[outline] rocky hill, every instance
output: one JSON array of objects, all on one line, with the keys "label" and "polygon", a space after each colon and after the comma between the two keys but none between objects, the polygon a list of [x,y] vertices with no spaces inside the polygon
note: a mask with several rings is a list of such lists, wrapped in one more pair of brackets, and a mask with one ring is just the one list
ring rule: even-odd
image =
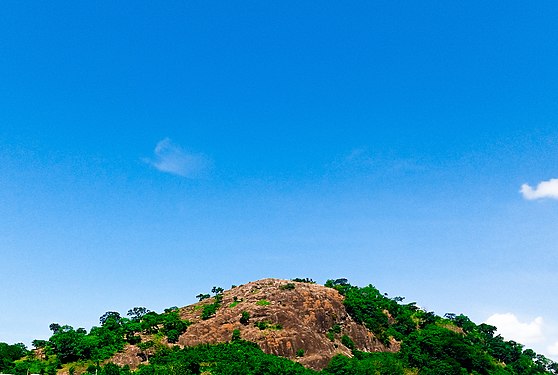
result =
[{"label": "rocky hill", "polygon": [[[343,302],[343,297],[337,290],[312,283],[291,281],[268,278],[232,288],[222,293],[222,300],[214,315],[207,319],[202,319],[203,307],[215,302],[213,297],[192,305],[180,308],[180,316],[192,323],[178,341],[179,346],[193,346],[205,343],[213,344],[231,341],[233,331],[238,330],[242,339],[257,343],[264,352],[292,359],[310,368],[323,369],[335,354],[352,355],[351,350],[340,339],[345,335],[349,337],[357,350],[368,352],[380,351],[391,352],[399,350],[399,344],[394,340],[387,346],[378,340],[364,325],[356,323],[347,312]],[[116,355],[113,361],[121,366],[127,364],[134,368],[147,359],[136,345],[128,345],[123,352]],[[246,321],[241,319],[243,315],[249,317]]]},{"label": "rocky hill", "polygon": [[466,374],[489,375],[541,375],[558,374],[558,364],[514,341],[507,341],[496,332],[496,327],[483,323],[477,325],[464,314],[446,313],[443,317],[420,308],[414,302],[403,303],[404,297],[389,298],[372,285],[361,287],[350,285],[346,279],[328,280],[324,287],[305,280],[292,281],[275,279],[264,279],[225,290],[214,286],[210,294],[200,294],[198,303],[180,308],[172,307],[159,314],[142,307],[133,307],[124,318],[119,312],[108,311],[99,318],[100,324],[89,330],[53,323],[49,326],[53,335],[47,340],[33,340],[34,350],[28,350],[25,345],[0,343],[0,372],[21,375],[32,373],[52,375],[211,375],[257,375],[263,373],[277,375],[364,375],[369,374],[392,375],[461,375]]}]

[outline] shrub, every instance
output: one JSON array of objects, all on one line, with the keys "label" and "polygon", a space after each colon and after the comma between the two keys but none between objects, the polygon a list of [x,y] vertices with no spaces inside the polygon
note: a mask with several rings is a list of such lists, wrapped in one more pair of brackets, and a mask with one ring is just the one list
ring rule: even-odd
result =
[{"label": "shrub", "polygon": [[295,284],[293,283],[288,283],[284,285],[281,285],[280,288],[282,290],[291,290],[295,289]]},{"label": "shrub", "polygon": [[269,322],[265,321],[261,321],[259,322],[255,322],[254,325],[255,326],[261,330],[265,330],[269,326]]},{"label": "shrub", "polygon": [[316,282],[310,278],[293,278],[292,281],[296,282],[300,282],[305,283],[315,284]]},{"label": "shrub", "polygon": [[334,324],[330,330],[331,332],[336,333],[341,333],[341,326],[338,324]]},{"label": "shrub", "polygon": [[219,306],[218,304],[214,303],[213,304],[209,304],[204,306],[203,309],[201,316],[202,320],[206,320],[214,316]]},{"label": "shrub", "polygon": [[234,329],[232,333],[232,337],[231,341],[239,341],[241,338],[240,334],[240,330],[238,329]]},{"label": "shrub", "polygon": [[250,314],[246,311],[242,311],[240,319],[240,323],[244,325],[248,324],[250,318]]},{"label": "shrub", "polygon": [[255,326],[261,330],[269,329],[274,330],[279,330],[283,329],[283,328],[281,324],[274,324],[268,321],[261,321],[259,322],[255,322],[254,325]]},{"label": "shrub", "polygon": [[352,350],[355,348],[355,345],[352,339],[348,336],[347,335],[343,335],[341,338],[341,343],[348,348]]}]

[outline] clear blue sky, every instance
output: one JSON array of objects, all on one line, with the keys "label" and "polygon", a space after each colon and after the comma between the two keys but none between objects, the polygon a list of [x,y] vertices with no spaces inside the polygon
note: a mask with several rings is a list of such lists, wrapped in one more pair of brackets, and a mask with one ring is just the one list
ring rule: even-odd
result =
[{"label": "clear blue sky", "polygon": [[371,283],[392,295],[402,295],[439,314],[464,312],[479,323],[489,318],[507,325],[501,329],[541,352],[558,358],[558,276],[558,201],[558,111],[558,3],[554,1],[439,1],[294,2],[290,1],[198,2],[64,1],[7,1],[0,8],[0,341],[15,342],[49,337],[48,325],[53,322],[90,328],[105,311],[144,306],[155,310],[191,303],[197,293],[267,277],[310,277],[319,282],[344,276],[357,286]]}]

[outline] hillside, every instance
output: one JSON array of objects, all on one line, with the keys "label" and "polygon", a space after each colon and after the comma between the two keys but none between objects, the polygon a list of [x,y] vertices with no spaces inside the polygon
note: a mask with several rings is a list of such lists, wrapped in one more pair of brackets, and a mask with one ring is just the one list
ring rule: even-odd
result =
[{"label": "hillside", "polygon": [[[343,303],[343,297],[337,290],[316,284],[275,279],[264,279],[233,288],[224,292],[220,306],[210,319],[202,319],[203,307],[214,302],[214,297],[180,309],[180,317],[192,323],[177,341],[182,346],[193,346],[206,343],[215,344],[230,341],[235,329],[240,330],[240,338],[256,343],[265,353],[277,355],[295,360],[309,368],[323,369],[336,354],[351,356],[351,350],[341,343],[340,338],[344,335],[351,337],[357,350],[369,352],[384,351],[396,351],[400,348],[396,341],[384,346],[364,325],[355,322],[348,313]],[[120,365],[129,364],[133,369],[139,364],[137,356],[122,355],[115,358]],[[328,331],[337,324],[341,330],[334,335],[333,341],[328,338]],[[240,322],[243,311],[249,314],[249,319],[244,324]],[[304,350],[304,356],[296,356],[299,350]],[[127,352],[132,353],[136,350],[130,348]]]},{"label": "hillside", "polygon": [[100,319],[101,325],[90,330],[52,323],[50,327],[54,334],[48,341],[34,340],[35,351],[27,352],[22,345],[0,345],[0,372],[20,374],[31,372],[46,374],[85,374],[125,375],[172,374],[178,375],[199,374],[318,374],[390,374],[448,375],[481,374],[558,374],[558,364],[512,341],[506,341],[495,333],[495,327],[484,324],[477,325],[463,315],[447,314],[443,318],[417,307],[414,303],[404,304],[402,297],[388,298],[371,285],[362,288],[351,286],[345,279],[329,280],[324,287],[308,280],[263,279],[226,290],[215,286],[210,294],[198,294],[199,302],[189,306],[170,308],[159,314],[140,307],[129,310],[127,319],[116,312],[107,312]]}]

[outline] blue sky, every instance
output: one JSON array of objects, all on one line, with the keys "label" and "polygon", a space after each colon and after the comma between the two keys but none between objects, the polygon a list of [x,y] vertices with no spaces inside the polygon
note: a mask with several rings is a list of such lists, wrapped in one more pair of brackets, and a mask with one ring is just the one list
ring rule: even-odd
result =
[{"label": "blue sky", "polygon": [[16,342],[49,337],[48,324],[55,322],[90,328],[105,311],[144,306],[155,310],[191,303],[197,293],[267,277],[310,277],[319,282],[344,276],[357,286],[371,283],[392,295],[402,295],[439,314],[454,312],[497,324],[504,337],[518,340],[558,360],[557,278],[558,208],[558,33],[555,23],[558,6],[554,1],[393,2],[273,2],[247,1],[240,4],[209,2],[48,2],[4,1],[0,13],[0,229],[0,341]]}]

